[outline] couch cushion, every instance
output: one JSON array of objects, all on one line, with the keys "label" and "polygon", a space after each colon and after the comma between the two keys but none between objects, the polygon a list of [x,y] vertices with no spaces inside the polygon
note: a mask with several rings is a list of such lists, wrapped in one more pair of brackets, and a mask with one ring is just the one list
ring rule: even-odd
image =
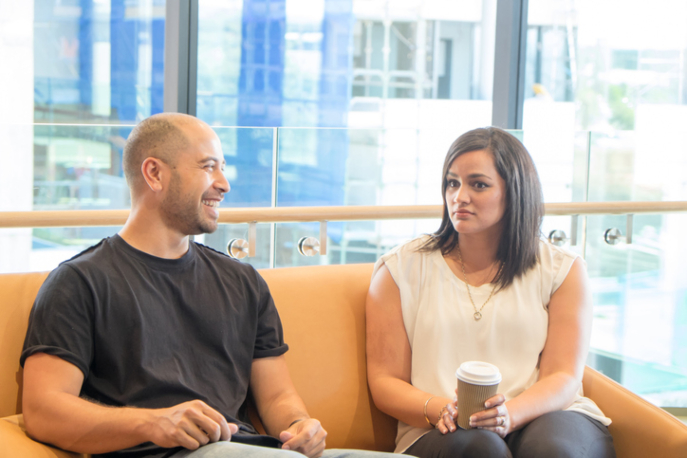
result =
[{"label": "couch cushion", "polygon": [[21,381],[21,374],[19,360],[27,328],[30,311],[39,288],[47,276],[47,272],[39,273],[5,274],[0,275],[0,417],[10,416],[21,412],[21,397],[20,393]]}]

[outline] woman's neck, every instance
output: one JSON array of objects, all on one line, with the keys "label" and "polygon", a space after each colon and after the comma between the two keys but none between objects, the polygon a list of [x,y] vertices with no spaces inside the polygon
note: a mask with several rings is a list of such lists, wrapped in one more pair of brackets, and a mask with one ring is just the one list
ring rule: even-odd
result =
[{"label": "woman's neck", "polygon": [[460,234],[458,245],[454,249],[452,255],[456,256],[459,248],[466,271],[480,271],[491,268],[498,261],[497,256],[498,246],[500,241],[498,237],[486,236],[483,234]]}]

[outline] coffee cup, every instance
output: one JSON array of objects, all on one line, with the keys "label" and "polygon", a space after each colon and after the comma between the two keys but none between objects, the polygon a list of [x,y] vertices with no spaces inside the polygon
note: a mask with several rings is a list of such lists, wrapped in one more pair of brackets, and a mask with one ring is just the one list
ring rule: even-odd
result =
[{"label": "coffee cup", "polygon": [[494,365],[486,362],[476,361],[463,362],[456,371],[457,383],[457,389],[458,425],[464,429],[471,429],[469,423],[469,419],[472,414],[485,410],[484,402],[497,393],[498,386],[502,378],[498,368]]}]

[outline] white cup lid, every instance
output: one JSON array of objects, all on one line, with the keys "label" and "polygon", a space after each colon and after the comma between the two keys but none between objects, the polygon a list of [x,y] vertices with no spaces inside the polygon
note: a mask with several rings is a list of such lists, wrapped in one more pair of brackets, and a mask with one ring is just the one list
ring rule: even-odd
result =
[{"label": "white cup lid", "polygon": [[456,377],[467,383],[482,385],[493,385],[501,382],[502,378],[498,368],[494,365],[486,362],[478,361],[468,361],[461,364],[461,365],[456,371]]}]

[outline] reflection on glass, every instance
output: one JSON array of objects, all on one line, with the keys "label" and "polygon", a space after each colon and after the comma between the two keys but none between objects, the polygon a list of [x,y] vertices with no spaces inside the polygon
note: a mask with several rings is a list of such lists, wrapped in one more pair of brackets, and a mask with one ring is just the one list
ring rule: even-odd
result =
[{"label": "reflection on glass", "polygon": [[273,143],[274,129],[268,128],[259,128],[215,127],[214,129],[220,139],[226,162],[225,173],[232,189],[225,197],[220,207],[268,207],[272,205]]},{"label": "reflection on glass", "polygon": [[596,133],[590,134],[589,200],[597,202],[604,201],[660,201],[687,200],[687,169],[686,138],[683,130],[665,128],[649,131],[620,132],[612,135]]},{"label": "reflection on glass", "polygon": [[[684,24],[687,14],[687,4],[681,0],[662,0],[623,7],[613,0],[573,0],[566,2],[531,0],[529,6],[526,67],[524,129],[536,127],[542,117],[541,113],[554,110],[567,118],[555,120],[555,124],[565,124],[569,130],[589,130],[611,134],[617,131],[633,130],[656,133],[655,127],[668,127],[677,122],[684,123],[687,112],[684,90],[685,70],[683,64],[687,40]],[[662,19],[655,21],[646,21],[650,17]]]},{"label": "reflection on glass", "polygon": [[133,126],[112,126],[34,125],[33,130],[34,145],[33,152],[34,167],[33,174],[33,210],[66,210],[117,209],[128,208],[130,204],[129,192],[122,171],[122,158],[123,146]]},{"label": "reflection on glass", "polygon": [[[493,53],[496,0],[474,0],[464,4],[448,0],[430,0],[410,2],[395,2],[388,0],[319,0],[308,2],[293,0],[238,0],[231,2],[200,2],[199,7],[198,116],[213,125],[231,126],[300,127],[406,127],[406,123],[398,123],[399,109],[415,120],[414,126],[441,122],[457,113],[470,113],[470,127],[488,124],[491,116],[491,94],[493,82]],[[384,100],[395,100],[395,104],[385,104]]]},{"label": "reflection on glass", "polygon": [[[130,196],[121,168],[122,149],[132,126],[54,125],[0,125],[0,137],[21,141],[21,148],[14,149],[16,158],[21,159],[8,168],[11,178],[0,185],[0,190],[15,195],[14,201],[20,205],[3,205],[0,211],[20,210],[24,211],[124,209],[130,207]],[[43,228],[3,230],[0,236],[0,244],[6,247],[7,261],[0,263],[0,271],[48,270],[106,236],[113,234],[117,230],[110,227],[84,227],[80,228]],[[28,163],[29,167],[20,167],[21,162]]]},{"label": "reflection on glass", "polygon": [[679,273],[684,272],[687,246],[681,233],[687,222],[687,214],[668,214],[664,215],[635,215],[632,244],[607,245],[603,240],[604,230],[613,227],[619,228],[625,236],[625,218],[621,216],[588,216],[587,263],[592,286],[594,309],[594,322],[590,363],[609,376],[658,405],[673,407],[687,407],[687,342],[685,330],[687,323],[687,289]]},{"label": "reflection on glass", "polygon": [[165,0],[113,0],[109,1],[49,0],[35,0],[33,49],[34,67],[34,117],[37,122],[110,122],[133,123],[162,110]]}]

